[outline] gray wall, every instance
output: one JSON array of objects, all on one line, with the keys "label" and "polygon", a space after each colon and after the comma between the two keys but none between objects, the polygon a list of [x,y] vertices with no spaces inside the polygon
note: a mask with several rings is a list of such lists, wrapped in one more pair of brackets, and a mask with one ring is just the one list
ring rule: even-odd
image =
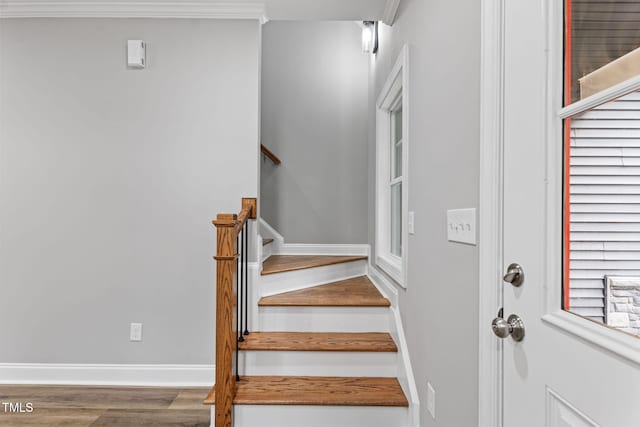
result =
[{"label": "gray wall", "polygon": [[[409,236],[409,281],[407,290],[400,290],[400,308],[420,397],[422,426],[464,427],[477,425],[478,393],[477,389],[478,365],[478,247],[449,243],[446,234],[446,209],[478,206],[479,138],[480,2],[469,0],[454,2],[447,0],[402,0],[394,27],[381,26],[381,45],[377,57],[371,60],[372,85],[370,96],[376,99],[404,43],[410,44],[410,134],[409,211],[415,211],[415,235]],[[426,411],[426,381],[432,382],[436,392],[436,422]],[[374,170],[370,167],[370,242],[374,240]],[[375,145],[375,111],[370,110],[370,165],[374,165]]]},{"label": "gray wall", "polygon": [[367,56],[361,52],[361,30],[352,22],[274,22],[265,25],[263,35],[262,122],[262,142],[282,159],[282,164],[276,168],[270,161],[261,165],[261,216],[285,237],[287,243],[367,243],[367,139],[368,67]]},{"label": "gray wall", "polygon": [[[132,363],[212,363],[214,348],[214,264],[215,230],[210,221],[218,211],[238,212],[241,196],[257,196],[259,44],[258,21],[95,19],[19,19],[0,22],[0,324],[2,328],[1,362]],[[126,70],[126,41],[129,37],[148,41],[148,69]],[[143,343],[128,342],[129,322],[144,322]]]}]

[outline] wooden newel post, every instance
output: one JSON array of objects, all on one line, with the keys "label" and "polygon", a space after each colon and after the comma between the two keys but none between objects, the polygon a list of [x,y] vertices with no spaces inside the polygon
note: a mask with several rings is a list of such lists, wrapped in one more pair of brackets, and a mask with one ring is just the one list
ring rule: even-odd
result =
[{"label": "wooden newel post", "polygon": [[215,257],[216,263],[216,378],[215,405],[215,427],[232,427],[232,410],[233,400],[235,396],[236,380],[234,369],[237,334],[236,313],[236,295],[237,287],[236,266],[238,255],[235,227],[237,222],[237,215],[231,214],[218,214],[217,219],[213,222],[217,229],[217,252]]}]

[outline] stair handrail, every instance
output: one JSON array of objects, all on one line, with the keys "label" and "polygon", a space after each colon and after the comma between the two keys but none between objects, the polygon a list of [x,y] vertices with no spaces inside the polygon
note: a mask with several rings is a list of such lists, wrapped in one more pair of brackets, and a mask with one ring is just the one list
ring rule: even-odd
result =
[{"label": "stair handrail", "polygon": [[265,145],[261,144],[261,153],[271,160],[275,165],[280,165],[281,161],[273,152],[268,149]]},{"label": "stair handrail", "polygon": [[[249,244],[248,219],[257,219],[257,198],[242,198],[242,208],[239,214],[219,214],[212,223],[216,226],[217,234],[216,242],[217,246],[215,258],[216,262],[216,350],[215,417],[212,424],[216,427],[232,427],[232,409],[238,377],[238,342],[243,340],[243,335],[248,334],[248,258]],[[244,319],[241,311],[244,305]]]}]

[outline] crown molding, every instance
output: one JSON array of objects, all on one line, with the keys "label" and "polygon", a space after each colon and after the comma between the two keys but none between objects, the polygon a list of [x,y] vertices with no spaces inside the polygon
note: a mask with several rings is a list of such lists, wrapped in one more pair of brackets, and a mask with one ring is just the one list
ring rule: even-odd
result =
[{"label": "crown molding", "polygon": [[383,13],[382,22],[390,26],[394,23],[398,8],[401,0],[387,0],[385,3],[385,7]]},{"label": "crown molding", "polygon": [[257,19],[262,23],[266,23],[265,7],[264,2],[220,2],[203,0],[189,1],[92,1],[88,0],[54,1],[34,1],[0,0],[0,18],[179,18],[186,19],[190,18],[209,19]]}]

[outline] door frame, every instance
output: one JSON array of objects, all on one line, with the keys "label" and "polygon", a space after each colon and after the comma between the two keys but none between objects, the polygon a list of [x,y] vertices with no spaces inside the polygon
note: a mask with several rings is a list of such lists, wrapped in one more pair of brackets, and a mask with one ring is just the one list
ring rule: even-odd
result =
[{"label": "door frame", "polygon": [[[503,213],[504,85],[505,61],[505,0],[481,0],[481,89],[479,206],[480,210],[479,227],[479,393],[478,426],[483,427],[503,426],[502,412],[503,392],[503,340],[497,340],[491,331],[490,324],[502,305]],[[552,0],[540,0],[546,21],[545,38],[547,53],[546,63],[545,112],[553,111],[558,115],[552,120],[548,120],[549,114],[545,114],[547,164],[562,162],[562,151],[552,145],[561,133],[563,119],[611,100],[632,90],[640,90],[640,76],[563,108],[559,103],[563,88],[563,48],[558,42],[563,36],[562,20],[564,20],[563,3]],[[556,307],[562,296],[562,289],[556,286],[543,286],[543,300],[541,306],[541,320],[552,327],[563,330],[574,338],[602,348],[615,355],[640,364],[640,339],[611,330]],[[562,205],[562,172],[548,167],[546,179],[549,185],[546,197],[546,242],[554,242],[563,234],[562,219],[557,218],[557,209]],[[560,245],[552,244],[548,251],[544,275],[548,283],[553,283],[560,273],[562,250]]]},{"label": "door frame", "polygon": [[505,18],[504,13],[505,0],[481,0],[481,37],[480,102],[480,135],[479,218],[478,222],[479,234],[479,338],[478,361],[479,365],[478,390],[478,427],[502,427],[503,365],[503,343],[494,336],[490,326],[502,304],[502,255],[503,169],[502,164],[504,140],[504,115],[503,111],[504,75]]}]

